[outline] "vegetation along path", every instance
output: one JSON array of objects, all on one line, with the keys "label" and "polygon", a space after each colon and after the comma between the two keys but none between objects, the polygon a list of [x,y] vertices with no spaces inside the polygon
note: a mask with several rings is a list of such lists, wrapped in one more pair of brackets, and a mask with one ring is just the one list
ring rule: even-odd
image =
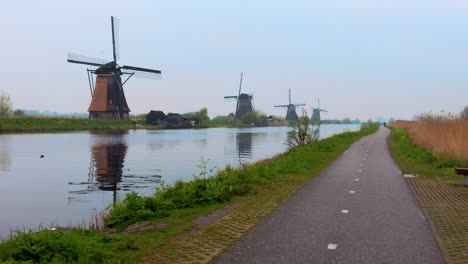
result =
[{"label": "vegetation along path", "polygon": [[398,167],[391,156],[387,145],[388,129],[382,127],[377,133],[361,139],[318,176],[302,187],[283,204],[237,241],[232,248],[218,258],[214,263],[444,263],[443,257],[433,237],[430,226],[418,206]]}]

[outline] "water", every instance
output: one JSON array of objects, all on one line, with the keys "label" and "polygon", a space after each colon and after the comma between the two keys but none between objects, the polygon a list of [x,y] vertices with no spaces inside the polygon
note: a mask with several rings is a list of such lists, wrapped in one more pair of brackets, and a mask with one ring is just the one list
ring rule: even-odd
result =
[{"label": "water", "polygon": [[[262,128],[221,128],[190,130],[133,130],[118,133],[100,132],[51,133],[45,134],[12,134],[0,135],[0,236],[6,237],[12,229],[37,228],[39,224],[50,225],[81,225],[88,221],[94,211],[101,211],[114,202],[124,197],[125,193],[133,191],[146,195],[152,194],[161,181],[171,184],[178,180],[191,180],[199,171],[200,159],[209,160],[208,168],[218,167],[223,168],[227,163],[236,166],[244,162],[252,162],[272,156],[287,149],[286,142],[288,127],[266,127]],[[360,127],[356,125],[323,125],[321,131],[322,138],[347,130],[356,130]]]}]

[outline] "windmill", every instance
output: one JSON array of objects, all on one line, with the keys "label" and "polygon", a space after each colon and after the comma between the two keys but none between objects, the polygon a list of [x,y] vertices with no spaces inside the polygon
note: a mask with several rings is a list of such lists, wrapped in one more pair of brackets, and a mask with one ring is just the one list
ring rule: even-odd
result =
[{"label": "windmill", "polygon": [[320,106],[320,100],[318,97],[318,104],[317,108],[313,108],[312,106],[312,111],[311,124],[314,126],[320,126],[321,121],[321,117],[320,112],[327,112],[327,110],[321,109]]},{"label": "windmill", "polygon": [[296,107],[301,106],[305,106],[305,104],[292,104],[291,95],[291,89],[289,89],[289,104],[285,105],[276,105],[273,107],[282,107],[287,108],[286,120],[291,121],[291,120],[295,120],[299,117],[298,116],[296,112]]},{"label": "windmill", "polygon": [[252,103],[253,99],[253,95],[251,94],[241,93],[243,76],[243,72],[241,72],[240,82],[238,95],[236,96],[226,96],[223,98],[228,99],[236,99],[237,101],[236,110],[235,115],[236,119],[240,119],[243,115],[249,112],[252,112],[254,108]]},{"label": "windmill", "polygon": [[[107,61],[103,59],[99,59],[68,52],[67,60],[70,63],[82,64],[94,67],[91,69],[87,69],[89,85],[92,98],[90,105],[88,109],[89,117],[93,119],[128,119],[130,110],[127,104],[124,93],[123,86],[132,76],[153,79],[158,79],[162,71],[151,69],[125,65],[121,66],[116,62],[119,58],[119,44],[118,40],[119,24],[120,20],[112,15],[111,20],[113,56],[113,61]],[[126,75],[126,79],[122,82],[122,75]],[[93,75],[96,75],[95,85],[94,80]]]}]

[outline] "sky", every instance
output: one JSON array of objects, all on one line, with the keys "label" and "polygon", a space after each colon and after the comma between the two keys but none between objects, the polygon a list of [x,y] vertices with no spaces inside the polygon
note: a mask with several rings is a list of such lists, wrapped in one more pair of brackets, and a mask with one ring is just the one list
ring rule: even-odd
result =
[{"label": "sky", "polygon": [[468,2],[463,0],[408,0],[278,1],[273,0],[203,1],[117,1],[6,1],[0,10],[0,89],[9,93],[15,109],[32,109],[62,112],[86,112],[91,99],[85,65],[67,64],[66,57],[68,51],[109,60],[112,56],[110,16],[120,17],[120,64],[157,69],[162,70],[162,80],[153,80],[133,78],[126,83],[125,90],[127,101],[133,114],[145,113],[151,110],[184,113],[207,107],[210,116],[225,115],[235,110],[235,102],[223,100],[225,95],[237,95],[240,73],[244,71],[243,92],[253,93],[255,108],[268,114],[285,115],[287,110],[272,106],[288,103],[288,89],[292,90],[293,103],[305,103],[307,111],[316,106],[320,96],[321,107],[329,111],[322,118],[359,118],[363,120],[380,116],[407,119],[421,113],[459,113],[468,103]]}]

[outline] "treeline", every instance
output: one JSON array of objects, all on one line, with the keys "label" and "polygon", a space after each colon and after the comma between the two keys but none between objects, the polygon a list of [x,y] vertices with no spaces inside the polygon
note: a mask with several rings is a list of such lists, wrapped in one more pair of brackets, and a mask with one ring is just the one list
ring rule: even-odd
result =
[{"label": "treeline", "polygon": [[335,119],[323,120],[322,119],[321,124],[361,124],[361,121],[358,119],[351,120],[350,118],[346,118],[339,120],[340,119]]}]

